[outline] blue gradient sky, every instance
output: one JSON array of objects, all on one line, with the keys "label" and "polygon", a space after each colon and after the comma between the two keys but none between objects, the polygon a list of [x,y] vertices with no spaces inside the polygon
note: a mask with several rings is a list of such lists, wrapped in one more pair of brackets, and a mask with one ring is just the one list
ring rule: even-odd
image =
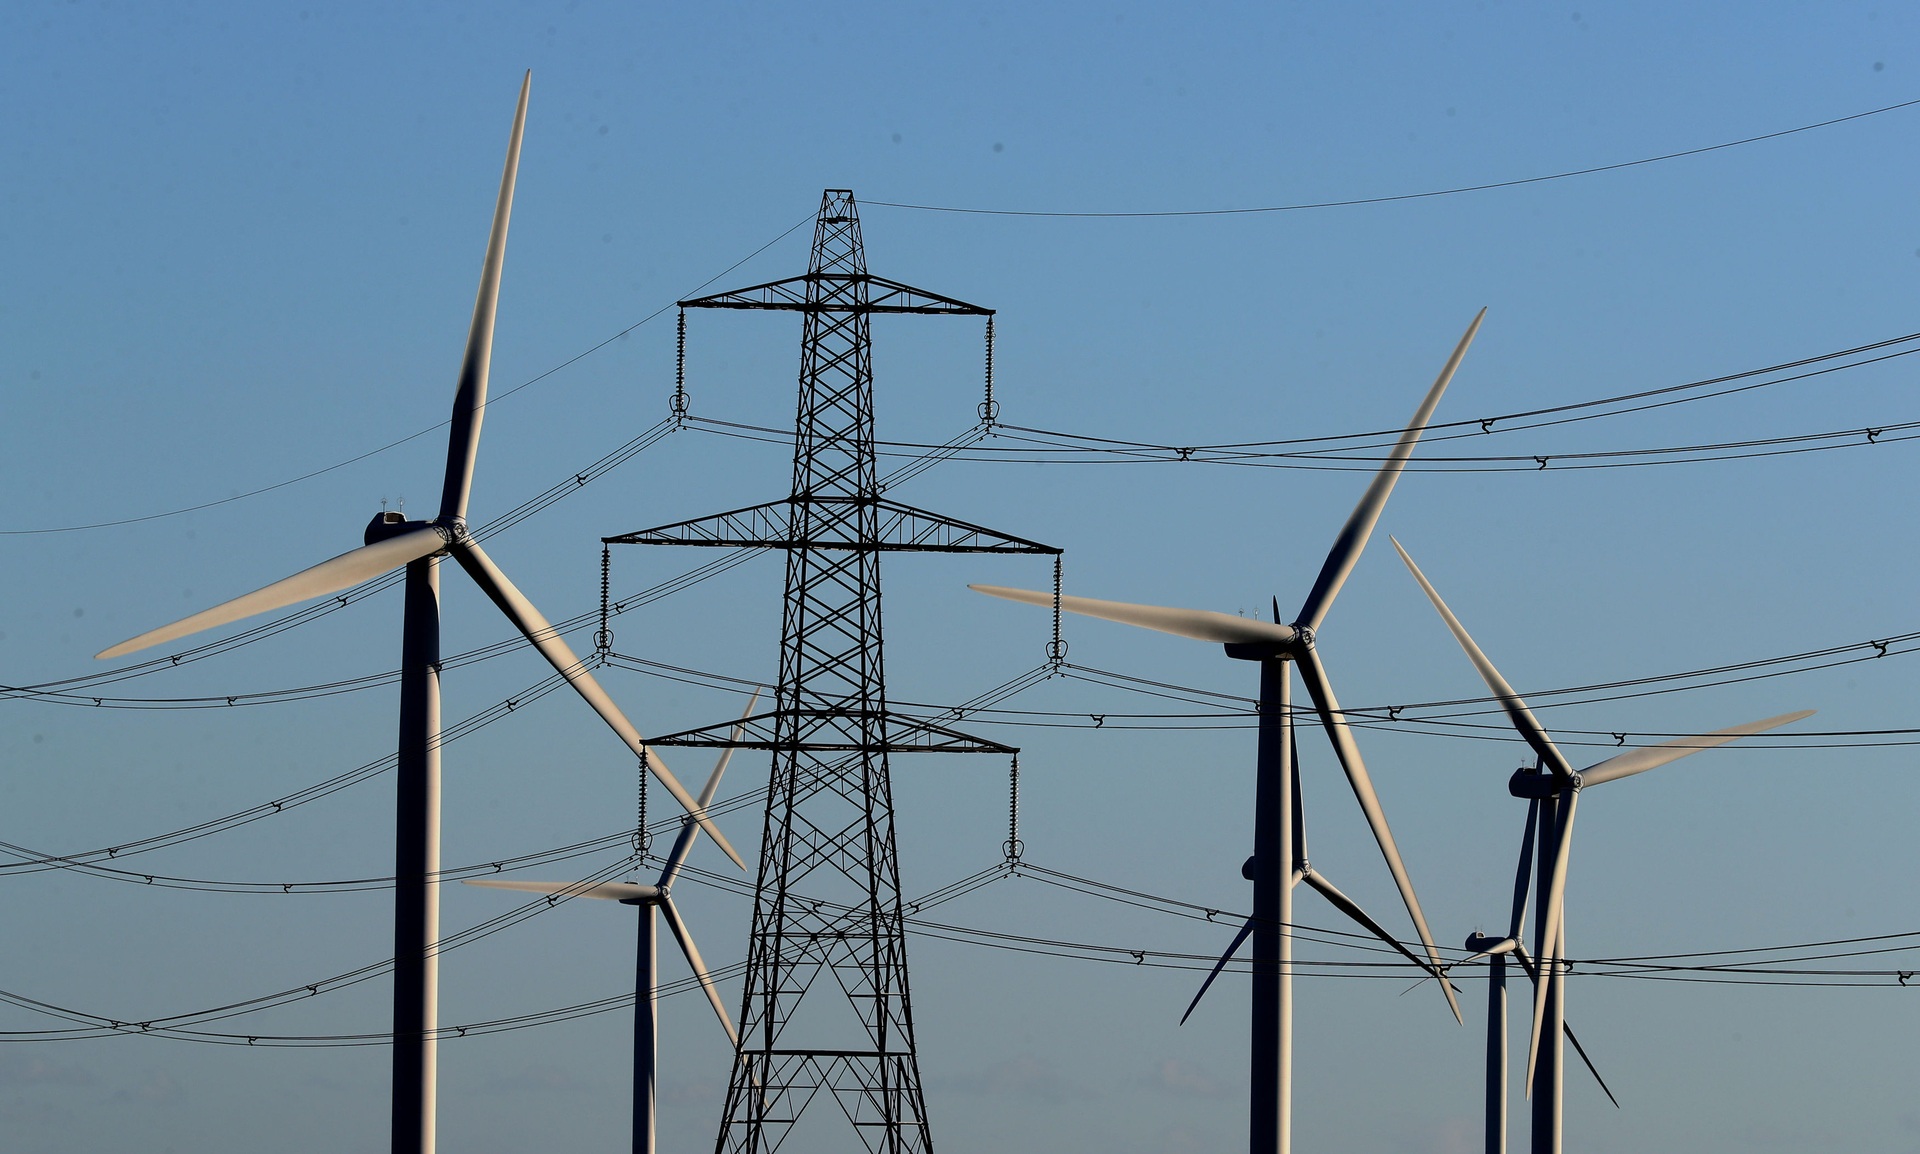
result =
[{"label": "blue gradient sky", "polygon": [[[90,674],[104,645],[351,548],[381,500],[431,503],[443,457],[437,432],[267,495],[106,530],[25,534],[214,502],[351,458],[445,419],[520,73],[535,75],[493,366],[496,396],[635,324],[812,215],[822,186],[855,190],[874,271],[1000,309],[997,388],[1007,423],[1175,445],[1343,434],[1402,422],[1478,307],[1490,315],[1438,418],[1475,418],[1707,378],[1912,333],[1920,240],[1913,213],[1915,109],[1650,167],[1470,195],[1267,215],[1112,220],[947,215],[871,201],[1071,212],[1225,208],[1384,196],[1587,168],[1789,128],[1919,98],[1913,14],[1893,5],[1135,5],[19,4],[0,11],[0,589],[0,681],[31,684]],[[1643,468],[1408,474],[1383,519],[1523,693],[1728,664],[1913,632],[1912,441],[1800,455]],[[1661,954],[1920,930],[1909,752],[1902,746],[1717,751],[1588,798],[1568,914],[1573,955]],[[1245,985],[1231,979],[1180,1029],[1198,974],[1007,953],[922,937],[911,944],[923,1068],[939,1147],[1174,1152],[1234,1148],[1244,1137]],[[1573,984],[1569,1013],[1625,1107],[1570,1079],[1569,1142],[1591,1151],[1917,1150],[1912,990],[1722,986],[1593,978]],[[1012,465],[953,461],[900,488],[899,499],[1064,546],[1071,592],[1233,610],[1297,606],[1365,478],[1353,472],[1167,464]],[[0,840],[63,853],[131,840],[279,797],[390,752],[395,700],[384,687],[288,705],[118,712],[19,700],[0,703]],[[387,956],[388,894],[200,894],[48,871],[0,877],[0,990],[138,1021],[298,985]],[[378,1149],[385,1143],[386,1054],[378,1048],[261,1051],[126,1037],[0,1047],[0,1125],[17,1151]],[[1021,727],[976,723],[1026,751],[1025,843],[1035,863],[1228,910],[1245,908],[1253,732]],[[1303,979],[1297,1046],[1300,1149],[1477,1150],[1480,1030],[1400,980]],[[633,765],[576,701],[553,694],[446,752],[446,863],[482,862],[616,831],[632,820]],[[1371,729],[1360,737],[1437,936],[1448,945],[1502,920],[1522,810],[1501,788],[1520,746]],[[444,1149],[617,1148],[626,1139],[626,1014],[443,1045]],[[551,618],[594,605],[600,536],[785,495],[785,448],[686,430],[488,547]],[[489,410],[472,513],[483,524],[664,417],[674,362],[671,311]],[[888,558],[890,689],[898,701],[956,703],[1041,661],[1046,614],[968,594],[967,581],[1045,585],[1037,560]],[[1911,422],[1912,368],[1900,360],[1710,401],[1430,449],[1563,456]],[[575,902],[446,956],[442,1020],[470,1022],[590,1000],[631,988],[631,911]],[[1328,666],[1348,706],[1477,697],[1478,680],[1380,537],[1320,632]],[[1895,657],[1820,672],[1541,712],[1555,730],[1678,733],[1813,706],[1819,732],[1912,727],[1912,659]],[[390,777],[226,834],[133,860],[160,874],[261,881],[378,876],[390,870]],[[329,682],[393,667],[400,603],[391,593],[260,644],[101,692],[175,698]],[[753,679],[775,672],[780,568],[760,558],[617,623],[621,650]],[[995,862],[1004,836],[1005,765],[988,758],[897,762],[904,888],[917,895]],[[975,420],[981,340],[975,321],[901,318],[875,324],[881,435],[941,442]],[[792,317],[699,313],[690,324],[688,383],[700,416],[788,425],[798,326]],[[996,883],[933,916],[1001,931],[1206,955],[1231,931],[1071,895],[1028,879]],[[1396,929],[1405,917],[1323,741],[1304,750],[1314,864]],[[664,1004],[662,1144],[711,1143],[727,1052],[697,996]],[[1248,694],[1253,672],[1206,647],[1086,621],[1068,626],[1075,663]],[[267,1033],[380,1031],[388,988],[379,980],[227,1025]],[[733,697],[627,672],[608,685],[650,733],[722,720]],[[546,667],[524,650],[447,674],[446,717],[464,718],[537,682]],[[1008,704],[1089,716],[1186,708],[1059,678]],[[681,900],[711,962],[742,956],[746,903],[688,885]],[[502,640],[505,623],[453,573],[445,597],[449,652]],[[631,549],[615,556],[615,590],[636,590],[710,558]],[[804,271],[804,227],[724,278],[739,285]],[[449,933],[503,912],[506,898],[457,886],[444,895]],[[44,1029],[49,1018],[5,1008],[0,1030]],[[732,784],[764,780],[765,761],[740,758]],[[1829,964],[1912,968],[1911,953]],[[750,811],[727,827],[743,848],[757,840]],[[1337,924],[1308,894],[1302,920]]]}]

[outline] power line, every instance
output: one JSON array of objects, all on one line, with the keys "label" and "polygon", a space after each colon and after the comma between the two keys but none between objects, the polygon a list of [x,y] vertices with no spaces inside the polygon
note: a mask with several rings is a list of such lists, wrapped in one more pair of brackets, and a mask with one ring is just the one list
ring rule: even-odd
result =
[{"label": "power line", "polygon": [[[92,862],[143,853],[203,838],[270,817],[369,780],[394,768],[398,754],[389,754],[333,777],[276,799],[178,829],[73,854],[34,858],[26,862],[0,866],[0,874],[48,868],[65,868],[67,864]],[[568,682],[556,673],[442,731],[439,743],[442,747],[507,716],[519,707],[541,697]]]},{"label": "power line", "polygon": [[[1368,450],[1385,450],[1401,434],[1397,429],[1271,440],[1180,444],[1132,440],[996,423],[987,432],[1017,445],[967,443],[932,446],[917,442],[877,442],[887,455],[933,451],[947,458],[1022,464],[1204,463],[1324,471],[1374,471],[1383,457]],[[1919,352],[1918,332],[1719,376],[1592,399],[1429,425],[1425,440],[1430,443],[1497,436],[1608,418],[1738,394],[1877,364]],[[1915,439],[1920,422],[1884,423],[1769,438],[1595,451],[1493,455],[1425,455],[1408,467],[1425,472],[1539,471],[1553,465],[1564,470],[1751,459]],[[689,420],[709,433],[765,443],[790,444],[790,432],[772,427],[693,416]]]},{"label": "power line", "polygon": [[[391,1041],[391,1032],[318,1035],[280,1035],[194,1030],[192,1024],[225,1019],[298,1002],[377,977],[393,967],[391,958],[328,978],[267,995],[197,1011],[141,1021],[122,1020],[94,1012],[63,1006],[0,989],[0,1001],[73,1022],[75,1029],[0,1032],[0,1042],[61,1041],[126,1033],[217,1044],[292,1046],[371,1045]],[[564,893],[539,897],[439,942],[437,950],[449,950],[485,938],[556,906],[598,882],[622,872],[636,861],[630,856],[585,877]],[[631,1006],[635,998],[629,994],[518,1016],[438,1029],[435,1036],[442,1039],[542,1025]],[[926,908],[952,900],[1004,875],[998,864],[941,887],[913,903],[916,908]],[[662,995],[700,988],[696,977],[660,985]],[[732,977],[745,971],[745,962],[714,969],[714,977]]]},{"label": "power line", "polygon": [[[1017,430],[1070,442],[1059,446],[1061,452],[1090,454],[1101,460],[1197,461],[1275,467],[1266,457],[1282,458],[1301,468],[1371,471],[1373,458],[1347,456],[1326,465],[1331,448],[1272,454],[1255,453],[1260,447],[1325,445],[1397,434],[1393,429],[1316,438],[1187,446],[1125,441],[996,424],[991,430]],[[1511,425],[1514,421],[1641,400],[1883,350],[1920,340],[1918,332],[1711,378],[1573,403],[1434,425],[1430,441],[1536,427]],[[71,691],[128,679],[228,651],[322,616],[398,583],[398,574],[389,574],[249,630],[171,655],[100,673],[21,687],[0,687],[0,695],[63,689]],[[1918,422],[1817,433],[1768,441],[1614,451],[1618,455],[1719,452],[1715,460],[1778,455],[1911,439]],[[480,540],[502,532],[539,513],[663,439],[677,424],[670,420],[659,423],[583,469],[524,502],[475,534]],[[1031,463],[1037,459],[1004,456],[1011,451],[978,444],[990,429],[984,424],[939,445],[891,441],[895,449],[908,449],[907,463],[886,479],[893,486],[942,461],[973,455]],[[1454,458],[1458,461],[1502,461],[1504,469],[1535,471],[1553,461],[1582,461],[1607,454],[1564,454],[1546,457],[1529,454],[1502,458]],[[688,420],[712,431],[763,433],[783,444],[790,443],[789,432],[692,416]],[[1784,379],[1795,380],[1873,362],[1856,361]],[[1739,444],[1775,446],[1758,453],[1729,453],[1730,446]],[[108,699],[77,693],[70,704],[104,705]],[[1441,459],[1429,459],[1428,471],[1461,471]],[[1706,395],[1713,397],[1781,382],[1770,381]],[[1672,462],[1600,461],[1608,467]],[[1920,350],[1908,349],[1873,358],[1879,360]],[[1846,437],[1846,444],[1806,444]],[[1601,412],[1572,420],[1613,415]],[[1584,462],[1571,468],[1596,467]],[[249,695],[232,695],[235,703]],[[1038,463],[1056,463],[1051,456]]]},{"label": "power line", "polygon": [[[1225,927],[1248,916],[1022,862],[997,864],[943,886],[907,905],[909,931],[919,936],[1008,952],[1158,969],[1208,970],[1217,960],[1215,955],[1031,936],[924,919],[919,913],[1009,877],[1024,876],[1075,893]],[[1903,987],[1914,971],[1796,967],[1785,963],[1920,951],[1920,930],[1884,934],[1678,954],[1568,959],[1573,975],[1762,986],[1887,987],[1888,977]],[[289,1004],[375,977],[392,963],[390,959],[308,985],[200,1011],[144,1021],[125,1021],[0,990],[0,1000],[76,1023],[72,1030],[0,1031],[0,1042],[55,1041],[129,1033],[214,1044],[286,1047],[376,1045],[390,1041],[391,1033],[284,1035],[196,1030],[191,1025]],[[1382,956],[1381,960],[1295,959],[1302,976],[1403,980],[1422,972],[1369,934],[1294,923],[1300,940]],[[626,994],[503,1018],[441,1028],[435,1036],[445,1039],[551,1024],[629,1007],[634,996]],[[469,944],[553,907],[570,895],[539,898],[445,940],[444,949]],[[738,895],[751,893],[748,882],[726,875],[687,866],[684,877]],[[1797,952],[1803,956],[1686,965],[1686,960]],[[630,857],[580,880],[579,890],[620,872],[631,863]],[[699,987],[692,977],[660,986],[663,997]],[[716,978],[730,978],[744,971],[744,962],[714,969]],[[1249,970],[1252,959],[1229,961],[1228,970]],[[1835,950],[1842,945],[1873,948]],[[1460,960],[1465,950],[1448,950]]]},{"label": "power line", "polygon": [[[1177,730],[1244,728],[1254,725],[1251,698],[1065,662],[1041,666],[956,707],[900,702],[903,708],[937,711],[956,720],[971,716],[991,724],[1055,728],[1147,728]],[[1679,692],[1836,667],[1920,651],[1893,647],[1920,640],[1920,632],[1769,658],[1619,681],[1528,691],[1526,696],[1542,709],[1603,702],[1658,693]],[[0,866],[0,874],[28,868],[61,868],[178,844],[279,813],[385,772],[394,760],[391,755],[296,793],[179,831],[77,854],[51,855],[20,849],[26,862]],[[1103,687],[1198,704],[1227,703],[1231,708],[1207,714],[1164,714],[1006,709],[1000,703],[1049,679],[1055,673]],[[1342,711],[1355,727],[1404,730],[1425,724],[1429,735],[1510,742],[1506,726],[1475,726],[1455,718],[1494,715],[1491,707],[1493,698],[1475,697],[1387,706],[1350,707]],[[732,692],[747,692],[763,683],[612,653],[608,664],[650,675]],[[1904,740],[1848,740],[1840,748],[1919,744],[1920,728],[1821,731],[1770,739],[1777,748],[1822,748],[1812,738]],[[553,676],[448,729],[447,742],[466,735],[557,686]],[[1695,734],[1562,729],[1563,744],[1604,748],[1625,746],[1627,739],[1671,739]],[[1690,680],[1850,654],[1842,659],[1790,669],[1632,693],[1606,693],[1611,690]],[[1405,711],[1455,709],[1438,717],[1400,717]],[[517,638],[470,653],[503,652],[520,644]],[[582,628],[592,615],[583,615],[568,626]],[[657,591],[684,579],[685,574],[653,588]]]},{"label": "power line", "polygon": [[[1122,691],[1205,704],[1226,702],[1234,709],[1201,716],[1205,724],[1154,724],[1163,729],[1242,728],[1252,725],[1251,698],[1064,662],[1039,666],[960,705],[943,708],[938,714],[958,720],[970,715],[989,723],[1064,728],[1123,728],[1132,719],[1160,719],[1167,715],[1002,709],[1000,703],[1059,674]],[[1676,692],[1834,667],[1920,651],[1892,647],[1920,640],[1920,632],[1775,657],[1633,679],[1527,692],[1538,708],[1587,704],[1658,693]],[[268,817],[382,774],[393,765],[393,754],[281,798],[179,830],[75,854],[49,855],[0,843],[0,848],[19,853],[24,861],[0,866],[0,874],[47,868],[70,868],[190,841]],[[1349,707],[1343,711],[1352,725],[1368,728],[1402,728],[1417,724],[1446,727],[1434,734],[1510,742],[1503,726],[1472,726],[1450,718],[1493,714],[1489,708],[1431,718],[1398,717],[1404,711],[1492,705],[1492,698],[1475,697],[1392,706]],[[609,663],[648,674],[734,692],[747,692],[762,682],[613,654]],[[1904,738],[1910,740],[1848,741],[1843,748],[1918,744],[1919,728],[1819,732],[1774,740],[1780,748],[1817,748],[1810,738]],[[457,740],[559,686],[557,674],[447,729],[443,742]],[[1606,691],[1711,677],[1848,654],[1853,656],[1809,666],[1688,685],[1602,696]],[[1563,728],[1564,744],[1616,748],[1626,745],[1627,733]],[[1636,732],[1633,737],[1669,739],[1693,734]],[[653,588],[657,591],[684,579],[685,574]],[[903,707],[933,710],[935,706],[900,703]],[[127,871],[130,877],[149,878],[145,873]],[[1461,732],[1468,729],[1486,729],[1488,734]],[[1181,722],[1196,715],[1170,715]],[[518,640],[498,644],[511,648]]]},{"label": "power line", "polygon": [[[1760,367],[1680,383],[1508,413],[1429,424],[1422,438],[1425,442],[1524,430],[1624,414],[1700,400],[1713,399],[1868,365],[1920,350],[1907,349],[1827,368],[1725,389],[1714,387],[1918,342],[1920,333],[1911,333]],[[1192,450],[1256,449],[1384,439],[1390,445],[1404,430],[1393,428],[1329,436],[1238,442],[1226,442],[1185,446]],[[1181,447],[1165,443],[1131,441],[1083,436],[1018,426],[996,424],[996,428],[1095,442],[1122,448],[1176,451]],[[1622,409],[1611,407],[1702,389],[1715,391]],[[1550,421],[1533,419],[1585,412],[1594,409],[1608,409],[1601,413]]]},{"label": "power line", "polygon": [[1920,100],[1912,100],[1800,126],[1689,149],[1631,160],[1523,178],[1487,182],[1418,192],[1324,201],[1253,207],[1146,211],[1045,211],[978,208],[869,200],[865,204],[901,209],[977,215],[1056,218],[1130,219],[1264,214],[1380,204],[1442,197],[1543,183],[1655,164],[1805,133],[1920,105]]},{"label": "power line", "polygon": [[[85,531],[159,520],[229,504],[282,489],[347,467],[446,427],[449,421],[440,422],[377,447],[300,475],[230,496],[156,513],[91,523],[41,528],[0,530],[0,535],[44,535]],[[676,307],[669,302],[612,335],[519,384],[491,396],[484,404],[489,406],[517,393],[565,369],[623,338]],[[810,213],[780,234],[681,296],[693,295],[750,261],[812,220],[814,215]]]},{"label": "power line", "polygon": [[[36,686],[0,687],[0,697],[31,699],[87,709],[184,709],[236,708],[334,696],[396,683],[400,672],[392,669],[337,681],[277,689],[183,697],[106,697],[68,691],[55,691]],[[714,560],[629,595],[610,606],[610,613],[620,614],[664,598],[740,564],[763,551],[746,551]],[[508,638],[448,657],[440,664],[443,671],[479,663],[517,651],[529,643],[517,633]],[[551,636],[564,636],[578,633],[598,621],[597,609],[554,622]],[[54,682],[47,685],[63,685],[69,682]]]},{"label": "power line", "polygon": [[[21,686],[0,685],[0,697],[27,697],[90,708],[213,708],[330,696],[394,682],[398,670],[294,689],[185,698],[114,698],[74,692],[79,689],[127,680],[215,656],[312,621],[398,584],[403,575],[396,570],[244,631],[170,655],[95,674]],[[662,440],[679,425],[673,418],[656,424],[581,470],[474,531],[475,540],[487,540],[546,510]],[[744,549],[706,563],[612,604],[611,613],[619,614],[677,592],[766,552],[762,549]],[[890,488],[950,458],[954,449],[979,438],[983,427],[977,426],[926,453],[911,455],[907,464],[884,477],[884,484]],[[443,661],[443,669],[490,658],[516,649],[526,641],[518,636]],[[595,619],[594,610],[564,620],[555,627],[556,636],[576,632]]]},{"label": "power line", "polygon": [[[54,869],[87,870],[102,860],[115,860],[203,838],[277,814],[381,775],[394,766],[398,754],[392,754],[281,798],[180,829],[77,853],[54,855],[0,842],[0,851],[11,852],[23,860],[0,866],[0,875]],[[442,731],[442,746],[515,712],[516,708],[565,684],[564,678],[555,673],[532,687]],[[1043,664],[982,692],[937,716],[953,716],[991,707],[1048,678],[1052,666]],[[208,879],[174,878],[182,887],[212,889],[230,886],[256,892],[270,889],[348,887],[345,883],[320,882],[226,883]],[[720,816],[752,803],[763,795],[751,789],[709,806],[706,812]],[[157,884],[162,875],[106,869],[95,871],[100,876],[142,884]],[[737,692],[758,688],[760,683],[707,675],[716,680],[729,681]],[[627,658],[636,665],[658,664]]]},{"label": "power line", "polygon": [[[1543,472],[1550,469],[1568,472],[1602,469],[1650,469],[1672,465],[1712,465],[1721,461],[1753,461],[1767,457],[1784,457],[1920,440],[1920,422],[1889,422],[1755,442],[1727,442],[1574,453],[1521,453],[1507,457],[1427,457],[1406,464],[1403,472]],[[1021,457],[1020,453],[1036,449],[985,449],[961,459],[989,465],[1235,465],[1244,469],[1288,469],[1303,472],[1380,472],[1378,457],[1333,457],[1319,453],[1235,453],[1231,455],[1181,454],[1182,449],[1169,449],[1166,456],[1061,446],[1064,457]],[[697,424],[710,435],[774,445],[777,439],[739,430],[753,426],[689,416],[689,424]],[[898,457],[896,451],[879,451],[879,457]]]},{"label": "power line", "polygon": [[[97,673],[29,685],[0,687],[0,697],[41,695],[53,690],[72,693],[80,689],[127,680],[216,656],[313,621],[400,584],[405,571],[396,569],[293,611],[236,633],[168,655]],[[485,541],[558,502],[663,439],[675,427],[671,421],[662,421],[583,469],[473,532],[475,540]]]}]

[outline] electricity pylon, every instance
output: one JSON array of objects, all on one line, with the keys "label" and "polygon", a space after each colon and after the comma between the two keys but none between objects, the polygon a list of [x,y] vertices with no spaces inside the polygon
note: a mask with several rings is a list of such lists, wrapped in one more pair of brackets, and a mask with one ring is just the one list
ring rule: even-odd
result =
[{"label": "electricity pylon", "polygon": [[890,710],[885,689],[879,565],[882,552],[1056,553],[1060,550],[886,500],[876,472],[870,320],[874,314],[992,316],[992,310],[872,275],[866,267],[856,204],[850,190],[826,190],[818,214],[807,274],[681,302],[680,307],[799,311],[803,326],[792,492],[788,499],[604,539],[611,543],[780,548],[787,557],[778,690],[774,710],[745,719],[746,738],[734,741],[732,721],[653,740],[655,745],[733,745],[774,751],[737,1045],[716,1151],[769,1154],[824,1092],[869,1152],[926,1154],[932,1147],[915,1048],[888,755],[908,752],[1013,753],[1009,747]]}]

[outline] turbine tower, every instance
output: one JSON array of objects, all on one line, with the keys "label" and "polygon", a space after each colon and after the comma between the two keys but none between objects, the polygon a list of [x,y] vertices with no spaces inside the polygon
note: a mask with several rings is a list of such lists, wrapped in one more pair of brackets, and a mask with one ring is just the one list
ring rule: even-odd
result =
[{"label": "turbine tower", "polygon": [[[1399,541],[1391,543],[1521,737],[1539,757],[1538,767],[1517,769],[1508,781],[1509,794],[1529,801],[1529,820],[1538,825],[1537,871],[1542,900],[1535,926],[1536,946],[1532,1019],[1527,1068],[1528,1093],[1532,1101],[1530,1143],[1531,1154],[1562,1154],[1564,1112],[1563,1041],[1571,1038],[1565,1027],[1565,894],[1575,812],[1582,789],[1639,774],[1704,750],[1801,720],[1815,712],[1803,710],[1631,750],[1576,772],[1529,707],[1484,654]],[[1520,917],[1516,911],[1508,941],[1518,947]]]},{"label": "turbine tower", "polygon": [[395,1154],[432,1154],[436,1145],[438,951],[440,815],[440,560],[449,555],[736,863],[742,861],[688,791],[679,783],[556,630],[492,560],[469,530],[467,517],[487,396],[491,353],[510,217],[530,89],[530,72],[520,91],[452,410],[441,510],[431,521],[406,521],[398,511],[377,513],[363,533],[364,545],[232,600],[116,644],[95,656],[106,660],[345,589],[405,565],[397,773],[394,993],[391,1147]]},{"label": "turbine tower", "polygon": [[655,745],[734,745],[773,751],[738,1043],[716,1150],[765,1154],[780,1146],[809,1105],[827,1097],[868,1151],[924,1154],[932,1145],[915,1051],[888,755],[911,752],[1015,752],[1006,746],[891,712],[887,704],[882,647],[880,555],[890,551],[1057,554],[1059,550],[884,499],[875,459],[870,320],[874,314],[992,316],[992,310],[869,274],[854,199],[847,189],[823,193],[807,274],[679,303],[681,307],[799,311],[803,330],[791,497],[784,500],[604,539],[610,543],[782,548],[787,556],[778,688],[773,711],[744,719],[745,738],[733,740],[730,722],[655,739]]},{"label": "turbine tower", "polygon": [[[1535,861],[1536,830],[1539,826],[1539,801],[1531,800],[1529,806],[1516,873],[1507,935],[1500,939],[1476,932],[1467,938],[1464,946],[1473,953],[1450,967],[1453,972],[1484,957],[1488,967],[1489,998],[1488,1003],[1484,1148],[1487,1154],[1508,1154],[1508,1031],[1506,958],[1511,954],[1530,982],[1539,983],[1538,967],[1525,948],[1522,937]],[[1620,1108],[1617,1100],[1570,1026],[1563,1023],[1565,1037],[1575,1048],[1589,1072],[1615,1108]],[[1531,772],[1542,773],[1542,767],[1536,765]]]},{"label": "turbine tower", "polygon": [[[595,884],[502,879],[467,879],[465,885],[550,895],[610,900],[639,908],[636,968],[633,1092],[632,1154],[656,1154],[658,1031],[658,915],[664,914],[675,940],[731,1042],[737,1045],[738,1035],[710,973],[670,893],[699,833],[699,823],[690,815],[682,819],[680,832],[654,885],[609,881]],[[733,752],[731,745],[724,750],[698,799],[702,808],[711,804]],[[756,690],[745,711],[750,715],[760,695]]]},{"label": "turbine tower", "polygon": [[[1227,657],[1260,663],[1253,853],[1241,870],[1254,887],[1253,911],[1187,1009],[1189,1014],[1227,963],[1250,938],[1253,944],[1250,1035],[1249,1154],[1290,1154],[1292,1132],[1294,887],[1304,881],[1346,915],[1434,977],[1456,1020],[1462,1020],[1453,991],[1371,779],[1319,655],[1315,637],[1346,579],[1355,567],[1397,481],[1486,315],[1484,308],[1474,318],[1339,533],[1295,622],[1281,625],[1277,598],[1272,623],[1206,610],[1143,605],[984,585],[970,586],[983,594],[1223,645]],[[1424,958],[1395,937],[1314,868],[1306,856],[1291,677],[1296,665],[1321,724],[1380,849],[1423,947]]]}]

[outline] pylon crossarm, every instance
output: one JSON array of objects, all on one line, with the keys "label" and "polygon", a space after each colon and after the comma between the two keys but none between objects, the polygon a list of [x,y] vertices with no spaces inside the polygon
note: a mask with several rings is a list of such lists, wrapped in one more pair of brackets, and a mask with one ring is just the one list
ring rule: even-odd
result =
[{"label": "pylon crossarm", "polygon": [[[854,496],[815,496],[776,501],[606,538],[605,543],[726,547],[969,553],[1059,554],[1058,548],[888,500]],[[877,517],[872,537],[865,537],[845,526],[869,507]],[[793,513],[803,505],[808,517],[798,519]],[[811,531],[794,533],[796,523]]]},{"label": "pylon crossarm", "polygon": [[[835,311],[895,314],[993,316],[995,310],[870,274],[827,273],[806,274],[677,302],[678,307],[790,311]],[[862,300],[847,290],[858,285],[867,287],[870,299]],[[816,286],[816,292],[809,294],[809,286]]]},{"label": "pylon crossarm", "polygon": [[791,502],[785,499],[604,538],[606,544],[662,544],[747,547],[781,547],[788,543]]},{"label": "pylon crossarm", "polygon": [[[648,739],[649,746],[725,748],[816,752],[879,753],[1018,753],[1017,748],[931,722],[890,711],[860,711],[838,708],[770,712]],[[884,741],[863,741],[859,731],[869,726],[887,733]]]}]

